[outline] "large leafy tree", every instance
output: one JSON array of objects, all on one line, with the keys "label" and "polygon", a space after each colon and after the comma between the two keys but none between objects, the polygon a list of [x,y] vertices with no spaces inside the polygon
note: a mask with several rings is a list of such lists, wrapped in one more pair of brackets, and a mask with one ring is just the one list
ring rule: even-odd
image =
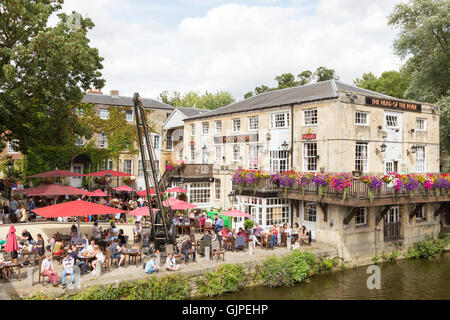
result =
[{"label": "large leafy tree", "polygon": [[[74,13],[70,16],[62,13],[58,14],[59,21],[55,27],[47,26],[49,17],[60,10],[64,0],[5,0],[0,2],[0,132],[4,133],[4,140],[19,139],[19,150],[25,154],[34,153],[40,146],[57,147],[69,146],[73,141],[74,135],[85,135],[87,129],[81,125],[74,113],[74,108],[82,99],[84,90],[94,87],[100,88],[104,86],[104,81],[101,77],[102,61],[97,49],[90,47],[87,32],[95,26],[89,18],[83,18],[78,14]],[[4,141],[0,141],[0,147],[4,147]]]},{"label": "large leafy tree", "polygon": [[175,107],[191,107],[201,109],[206,109],[213,110],[232,103],[236,101],[230,93],[225,91],[219,91],[215,93],[211,93],[207,91],[201,95],[197,92],[193,91],[190,91],[182,95],[180,92],[174,91],[171,92],[167,91],[163,91],[159,97],[161,101],[167,104],[171,105]]},{"label": "large leafy tree", "polygon": [[281,89],[293,87],[300,85],[304,85],[310,83],[314,80],[317,82],[329,80],[338,80],[339,78],[336,74],[334,69],[330,69],[325,67],[318,67],[314,73],[309,70],[306,70],[297,75],[297,81],[295,76],[291,73],[285,73],[274,78],[277,83],[277,87],[270,87],[263,85],[256,87],[254,91],[247,92],[244,96],[245,99],[252,97],[252,96],[271,91]]},{"label": "large leafy tree", "polygon": [[394,42],[394,52],[406,61],[403,72],[412,79],[406,93],[408,97],[418,100],[429,102],[437,102],[441,97],[449,95],[450,75],[450,14],[450,2],[447,0],[411,0],[406,3],[398,4],[388,19],[388,23],[392,26],[399,29],[399,34],[397,38]]},{"label": "large leafy tree", "polygon": [[388,95],[401,99],[406,98],[405,93],[411,81],[410,78],[398,71],[384,71],[380,77],[376,77],[372,72],[364,73],[361,78],[356,78],[353,83],[359,87],[381,93],[383,92]]}]

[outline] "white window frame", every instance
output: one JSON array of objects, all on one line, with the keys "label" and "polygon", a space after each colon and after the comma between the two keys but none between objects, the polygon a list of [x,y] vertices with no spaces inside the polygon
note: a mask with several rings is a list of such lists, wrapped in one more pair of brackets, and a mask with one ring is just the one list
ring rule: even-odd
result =
[{"label": "white window frame", "polygon": [[248,156],[248,168],[251,170],[257,170],[259,166],[258,147],[258,145],[256,144],[251,144],[249,145]]},{"label": "white window frame", "polygon": [[203,122],[202,125],[202,135],[208,135],[209,133],[209,122]]},{"label": "white window frame", "polygon": [[215,160],[217,161],[221,161],[222,159],[222,146],[215,146]]},{"label": "white window frame", "polygon": [[[133,168],[133,163],[132,159],[124,159],[123,166],[123,170],[124,170],[123,172],[128,174],[132,174]],[[125,165],[128,164],[129,164],[129,168]]]},{"label": "white window frame", "polygon": [[195,146],[196,145],[192,144],[190,146],[190,156],[191,156],[190,158],[192,163],[195,162],[196,155],[195,152]]},{"label": "white window frame", "polygon": [[215,179],[214,184],[214,199],[216,200],[220,200],[221,198],[221,180],[219,179]]},{"label": "white window frame", "polygon": [[108,159],[108,160],[105,159],[104,161],[103,159],[100,170],[102,171],[107,170],[112,170],[113,166],[113,162],[112,159]]},{"label": "white window frame", "polygon": [[232,132],[241,132],[241,119],[232,119]]},{"label": "white window frame", "polygon": [[222,122],[220,119],[219,121],[215,121],[215,133],[217,134],[221,134],[222,132]]},{"label": "white window frame", "polygon": [[270,170],[273,172],[284,172],[289,170],[289,151],[281,150],[271,150],[269,154],[270,160]]},{"label": "white window frame", "polygon": [[172,136],[171,134],[167,134],[166,139],[166,150],[171,151],[173,150],[173,143]]},{"label": "white window frame", "polygon": [[240,162],[241,154],[240,145],[236,144],[234,144],[233,147],[233,162]]},{"label": "white window frame", "polygon": [[161,146],[161,139],[160,135],[156,134],[152,134],[153,138],[152,140],[153,146],[154,149],[156,150],[160,150]]},{"label": "white window frame", "polygon": [[104,149],[106,149],[108,146],[108,139],[106,134],[104,133],[99,133],[99,140],[98,142],[99,148]]},{"label": "white window frame", "polygon": [[307,202],[304,207],[303,210],[303,221],[310,222],[317,222],[317,203],[315,202]]},{"label": "white window frame", "polygon": [[183,160],[183,149],[180,149],[178,152],[178,160]]},{"label": "white window frame", "polygon": [[318,151],[318,147],[317,142],[304,142],[303,145],[303,171],[308,172],[316,172],[318,167],[317,155]]},{"label": "white window frame", "polygon": [[417,146],[416,155],[416,173],[425,173],[426,171],[426,147],[424,146]]},{"label": "white window frame", "polygon": [[212,183],[207,183],[201,182],[203,183],[190,183],[188,186],[188,193],[189,201],[190,203],[199,204],[210,204],[212,199],[211,195],[212,187]]},{"label": "white window frame", "polygon": [[355,224],[356,226],[360,226],[367,225],[367,208],[365,207],[361,207],[356,209],[357,210],[355,214]]},{"label": "white window frame", "polygon": [[191,124],[190,126],[191,136],[195,136],[196,134],[196,126],[195,124]]},{"label": "white window frame", "polygon": [[313,108],[311,109],[303,110],[303,126],[316,126],[318,122],[318,112],[317,108]]},{"label": "white window frame", "polygon": [[99,110],[99,117],[103,120],[108,120],[109,118],[109,109],[101,108]]},{"label": "white window frame", "polygon": [[[72,172],[77,173],[78,173],[82,174],[83,172],[82,173],[83,166],[81,165],[73,165],[72,170]],[[77,180],[81,180],[82,178],[82,176],[73,176],[72,179]]]},{"label": "white window frame", "polygon": [[75,141],[75,146],[83,147],[85,142],[84,137],[80,136],[76,136]]},{"label": "white window frame", "polygon": [[289,128],[290,124],[290,113],[288,112],[284,112],[280,113],[270,114],[270,128],[273,129]]},{"label": "white window frame", "polygon": [[287,199],[271,198],[266,199],[265,212],[265,218],[264,216],[266,226],[278,225],[282,225],[289,222],[291,214],[291,208],[289,203]]},{"label": "white window frame", "polygon": [[[396,129],[400,128],[399,127],[399,116],[397,115],[390,114],[386,114],[385,116],[386,124],[387,128]],[[394,120],[395,118],[395,122]]]},{"label": "white window frame", "polygon": [[7,152],[9,154],[17,154],[20,152],[16,150],[15,151],[14,147],[18,148],[19,140],[15,139],[11,139],[13,140],[8,141],[8,145]]},{"label": "white window frame", "polygon": [[75,110],[76,115],[79,117],[83,117],[84,115],[84,110],[81,108],[77,107]]},{"label": "white window frame", "polygon": [[[366,142],[356,142],[355,149],[355,171],[368,172],[369,170],[369,151],[368,153],[369,148],[369,144]],[[358,163],[361,165],[363,170],[358,170]],[[363,152],[362,154],[363,149],[360,148],[365,147],[365,158]]]},{"label": "white window frame", "polygon": [[[133,110],[125,110],[125,118],[127,122],[133,122],[134,119],[133,114]],[[129,117],[130,115],[131,113],[131,118]]]},{"label": "white window frame", "polygon": [[248,118],[248,131],[258,131],[259,129],[259,117],[257,116],[253,116]]},{"label": "white window frame", "polygon": [[426,214],[426,204],[424,204],[424,205],[418,213],[416,217],[416,219],[421,220],[425,220],[427,219]]},{"label": "white window frame", "polygon": [[[355,124],[361,126],[369,126],[369,112],[357,111],[356,110],[355,117]],[[365,122],[362,122],[360,121],[364,119],[365,119]]]},{"label": "white window frame", "polygon": [[[416,130],[419,131],[423,132],[427,130],[427,119],[423,118],[416,118]],[[422,126],[418,124],[421,122],[423,123],[423,128],[419,128]]]}]

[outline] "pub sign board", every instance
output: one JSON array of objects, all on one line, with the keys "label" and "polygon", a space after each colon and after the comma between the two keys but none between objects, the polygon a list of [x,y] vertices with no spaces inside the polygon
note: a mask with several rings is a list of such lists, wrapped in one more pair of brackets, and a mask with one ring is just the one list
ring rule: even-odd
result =
[{"label": "pub sign board", "polygon": [[398,110],[402,111],[421,112],[422,108],[421,104],[391,100],[379,98],[369,97],[366,96],[366,105],[374,106],[378,107]]}]

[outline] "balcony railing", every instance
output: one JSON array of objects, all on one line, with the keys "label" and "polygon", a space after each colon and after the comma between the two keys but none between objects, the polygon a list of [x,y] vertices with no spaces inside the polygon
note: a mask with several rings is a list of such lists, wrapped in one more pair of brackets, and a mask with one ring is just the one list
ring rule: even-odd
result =
[{"label": "balcony railing", "polygon": [[271,178],[261,178],[254,184],[240,185],[238,184],[233,186],[233,190],[238,194],[245,194],[249,195],[263,192],[271,193],[278,192],[280,198],[299,199],[312,200],[313,197],[316,197],[318,201],[337,203],[344,205],[352,205],[347,202],[361,202],[361,204],[368,202],[372,203],[376,199],[385,199],[384,204],[397,201],[402,198],[407,202],[414,202],[411,198],[417,199],[419,196],[421,199],[430,198],[436,198],[440,201],[450,201],[450,195],[445,191],[427,190],[426,188],[420,187],[411,193],[404,189],[396,191],[394,187],[389,186],[387,183],[383,182],[380,190],[370,191],[367,184],[355,178],[352,182],[351,186],[347,188],[344,200],[344,190],[336,191],[328,185],[320,189],[316,183],[311,183],[303,187],[294,183],[292,187],[288,187],[280,186],[273,182]]},{"label": "balcony railing", "polygon": [[167,176],[178,177],[212,177],[213,175],[213,165],[211,164],[185,164],[184,166],[177,168],[175,168],[167,173]]}]

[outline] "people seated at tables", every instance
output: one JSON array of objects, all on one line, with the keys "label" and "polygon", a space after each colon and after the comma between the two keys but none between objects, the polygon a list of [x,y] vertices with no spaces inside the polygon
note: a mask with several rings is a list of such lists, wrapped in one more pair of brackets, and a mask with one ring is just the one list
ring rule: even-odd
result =
[{"label": "people seated at tables", "polygon": [[76,266],[80,267],[82,275],[87,273],[87,268],[86,264],[84,260],[80,259],[78,255],[82,253],[81,252],[76,246],[77,245],[72,244],[70,249],[69,247],[68,251],[69,253],[74,260]]},{"label": "people seated at tables", "polygon": [[303,225],[300,231],[299,236],[299,238],[300,246],[302,241],[306,241],[306,242],[310,243],[310,236],[308,231],[306,227],[306,226]]},{"label": "people seated at tables", "polygon": [[300,232],[300,228],[298,223],[296,222],[293,227],[291,232],[291,236],[294,240],[295,236],[298,236]]},{"label": "people seated at tables", "polygon": [[234,236],[233,235],[232,231],[228,229],[228,227],[226,224],[223,229],[222,228],[221,233],[223,238],[230,237]]},{"label": "people seated at tables", "polygon": [[57,285],[57,281],[58,277],[53,265],[52,254],[50,254],[47,258],[42,261],[41,268],[41,273],[43,276],[47,276],[51,284],[55,286]]},{"label": "people seated at tables", "polygon": [[76,226],[74,225],[72,225],[70,230],[70,234],[72,238],[77,237],[78,237],[78,230]]},{"label": "people seated at tables", "polygon": [[111,226],[110,228],[111,234],[110,241],[112,241],[116,239],[118,239],[118,237],[119,231],[114,222],[111,222]]},{"label": "people seated at tables", "polygon": [[212,241],[213,239],[213,237],[210,231],[209,230],[206,230],[205,229],[204,234],[200,240]]},{"label": "people seated at tables", "polygon": [[111,259],[119,259],[118,268],[121,268],[121,264],[122,264],[125,258],[125,255],[122,254],[122,248],[119,244],[119,239],[114,239],[113,242],[109,248],[111,255]]},{"label": "people seated at tables", "polygon": [[22,232],[22,236],[20,240],[24,242],[28,242],[30,244],[34,244],[34,241],[30,233],[25,229]]},{"label": "people seated at tables", "polygon": [[94,247],[93,256],[96,258],[92,260],[91,265],[93,269],[91,273],[91,274],[95,275],[96,273],[96,264],[97,260],[101,262],[102,263],[104,262],[105,258],[102,251],[98,245],[95,245]]},{"label": "people seated at tables", "polygon": [[127,243],[126,238],[124,234],[124,230],[123,229],[119,229],[119,234],[118,236],[119,244],[121,247],[126,246]]},{"label": "people seated at tables", "polygon": [[134,241],[136,242],[140,242],[142,235],[142,227],[140,222],[136,220],[135,225],[133,228],[134,236]]},{"label": "people seated at tables", "polygon": [[84,255],[86,254],[87,255],[92,255],[92,254],[94,250],[95,245],[95,241],[93,240],[91,240],[89,244],[90,245],[88,245],[79,252]]},{"label": "people seated at tables", "polygon": [[206,217],[205,224],[210,224],[212,227],[213,221],[212,219],[209,215]]},{"label": "people seated at tables", "polygon": [[35,245],[34,246],[33,250],[36,251],[39,256],[41,256],[45,255],[45,246],[43,238],[41,234],[38,234],[37,236],[37,240]]},{"label": "people seated at tables", "polygon": [[277,243],[278,234],[278,230],[276,226],[277,225],[273,225],[273,226],[269,234],[271,235],[270,245],[273,250],[274,248],[274,247]]},{"label": "people seated at tables", "polygon": [[175,215],[173,219],[173,224],[176,225],[176,226],[181,224],[179,216]]},{"label": "people seated at tables", "polygon": [[222,230],[224,223],[223,219],[219,216],[216,213],[215,215],[214,228],[214,233],[217,234]]},{"label": "people seated at tables", "polygon": [[71,239],[70,243],[72,244],[81,245],[82,243],[82,237],[81,239],[77,233],[76,235],[71,237]]},{"label": "people seated at tables", "polygon": [[200,226],[203,227],[204,227],[206,221],[206,217],[205,214],[202,214],[199,220],[200,222]]},{"label": "people seated at tables", "polygon": [[79,247],[81,250],[85,248],[89,243],[88,236],[87,234],[83,234],[81,239],[81,243],[80,243]]},{"label": "people seated at tables", "polygon": [[93,232],[93,238],[98,241],[101,240],[101,232],[98,226],[98,223],[96,222],[94,222],[93,230],[92,234]]},{"label": "people seated at tables", "polygon": [[181,253],[185,255],[185,264],[188,264],[189,262],[189,256],[192,251],[193,254],[193,262],[196,262],[196,254],[195,250],[192,250],[192,243],[189,237],[185,241],[183,241],[181,248]]},{"label": "people seated at tables", "polygon": [[66,257],[63,260],[62,265],[63,263],[62,278],[62,287],[65,288],[66,286],[66,278],[67,274],[70,274],[72,284],[76,283],[75,282],[74,269],[75,261],[73,257],[71,255],[69,251],[66,253]]},{"label": "people seated at tables", "polygon": [[150,274],[154,272],[159,272],[161,269],[161,267],[157,265],[156,260],[156,256],[154,253],[151,257],[150,261],[147,262],[145,266],[145,272],[148,274]]},{"label": "people seated at tables", "polygon": [[196,218],[195,213],[195,211],[191,210],[189,214],[189,218],[192,220],[194,220]]},{"label": "people seated at tables", "polygon": [[178,271],[180,268],[180,266],[176,265],[176,260],[173,253],[170,253],[167,258],[165,266],[167,271]]},{"label": "people seated at tables", "polygon": [[48,238],[48,243],[50,243],[46,246],[46,250],[50,252],[52,252],[53,248],[54,245],[56,240],[55,241],[55,236],[53,235],[49,240]]},{"label": "people seated at tables", "polygon": [[61,238],[56,238],[55,243],[52,250],[52,255],[55,256],[62,256],[64,249],[64,244]]}]

